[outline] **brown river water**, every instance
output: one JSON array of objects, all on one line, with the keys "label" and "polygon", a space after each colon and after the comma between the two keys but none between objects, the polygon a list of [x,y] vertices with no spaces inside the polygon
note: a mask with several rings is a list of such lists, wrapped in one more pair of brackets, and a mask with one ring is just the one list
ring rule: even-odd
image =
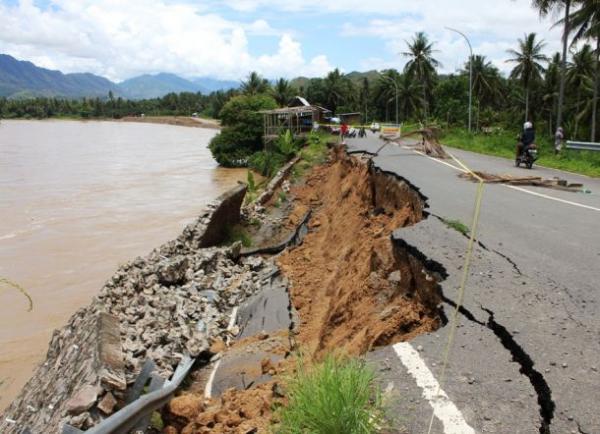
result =
[{"label": "brown river water", "polygon": [[202,209],[205,204],[246,177],[246,171],[219,168],[206,147],[215,130],[152,124],[116,122],[40,121],[4,121],[0,122],[0,276],[21,285],[33,297],[33,310],[29,312],[26,298],[0,280],[0,411],[7,406],[27,380],[38,363],[43,359],[52,330],[63,325],[71,314],[88,303],[119,265],[141,255],[175,237]]}]

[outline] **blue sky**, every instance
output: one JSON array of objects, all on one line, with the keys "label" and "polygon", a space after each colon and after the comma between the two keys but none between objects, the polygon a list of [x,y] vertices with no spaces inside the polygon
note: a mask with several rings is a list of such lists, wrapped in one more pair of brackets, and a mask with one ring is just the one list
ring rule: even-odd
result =
[{"label": "blue sky", "polygon": [[554,17],[542,20],[530,6],[530,0],[329,0],[306,0],[288,3],[272,0],[14,0],[0,0],[0,52],[66,72],[87,71],[106,76],[117,81],[143,73],[172,72],[186,77],[205,76],[227,79],[241,79],[254,69],[267,77],[321,76],[336,66],[346,72],[404,66],[405,60],[399,53],[405,50],[406,42],[418,31],[426,32],[438,51],[434,54],[442,64],[441,72],[452,72],[461,67],[468,55],[466,44],[459,36],[445,29],[446,26],[456,27],[468,34],[477,54],[483,54],[504,72],[510,71],[506,52],[527,32],[535,32],[547,42],[546,50],[549,55],[559,49],[560,30],[550,28]]}]

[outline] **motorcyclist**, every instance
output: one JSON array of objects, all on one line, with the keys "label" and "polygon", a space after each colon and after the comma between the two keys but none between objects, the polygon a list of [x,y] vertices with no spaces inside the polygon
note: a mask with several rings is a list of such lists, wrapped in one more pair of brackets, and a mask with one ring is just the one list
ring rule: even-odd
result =
[{"label": "motorcyclist", "polygon": [[523,131],[519,138],[519,142],[517,146],[517,150],[516,159],[518,160],[521,155],[535,142],[535,132],[533,126],[531,122],[528,121],[523,124]]}]

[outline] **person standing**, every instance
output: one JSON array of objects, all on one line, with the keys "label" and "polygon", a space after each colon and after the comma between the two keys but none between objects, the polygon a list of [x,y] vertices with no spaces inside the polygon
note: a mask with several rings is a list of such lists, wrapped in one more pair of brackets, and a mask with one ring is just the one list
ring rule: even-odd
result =
[{"label": "person standing", "polygon": [[563,128],[559,126],[556,131],[555,133],[554,148],[555,155],[556,155],[561,151],[563,142],[564,140],[564,132]]}]

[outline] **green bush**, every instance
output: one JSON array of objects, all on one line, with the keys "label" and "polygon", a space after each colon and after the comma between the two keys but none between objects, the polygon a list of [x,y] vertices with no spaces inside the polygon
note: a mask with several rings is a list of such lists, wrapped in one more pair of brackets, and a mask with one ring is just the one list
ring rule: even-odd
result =
[{"label": "green bush", "polygon": [[287,159],[285,156],[279,153],[275,152],[260,151],[255,153],[249,158],[248,163],[249,167],[255,170],[264,176],[269,177],[273,176],[277,171],[280,168],[286,163]]},{"label": "green bush", "polygon": [[209,147],[213,156],[219,164],[228,167],[243,167],[248,165],[249,157],[256,152],[262,150],[264,145],[262,140],[263,128],[263,117],[259,110],[276,108],[277,105],[273,98],[267,95],[240,95],[232,98],[225,104],[220,113],[223,128],[220,133],[211,140]]},{"label": "green bush", "polygon": [[324,362],[308,370],[300,363],[296,374],[288,383],[288,405],[280,410],[280,425],[275,431],[282,434],[303,434],[307,433],[322,434],[366,434],[378,432],[383,424],[384,412],[380,390],[376,383],[373,371],[367,367],[363,360],[353,359],[344,359],[328,356]]}]

